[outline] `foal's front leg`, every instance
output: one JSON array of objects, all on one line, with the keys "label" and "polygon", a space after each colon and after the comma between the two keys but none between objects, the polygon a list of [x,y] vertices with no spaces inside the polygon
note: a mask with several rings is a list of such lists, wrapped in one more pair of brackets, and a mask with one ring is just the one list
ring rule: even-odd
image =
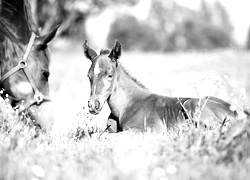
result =
[{"label": "foal's front leg", "polygon": [[110,126],[108,129],[108,132],[111,133],[117,133],[118,131],[118,121],[116,117],[111,113],[108,118],[107,123],[107,127]]}]

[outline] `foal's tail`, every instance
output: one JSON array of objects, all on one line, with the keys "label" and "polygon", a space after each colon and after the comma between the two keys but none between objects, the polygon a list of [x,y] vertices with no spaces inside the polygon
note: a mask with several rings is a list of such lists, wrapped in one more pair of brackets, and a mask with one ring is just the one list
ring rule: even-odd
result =
[{"label": "foal's tail", "polygon": [[[232,110],[232,105],[227,102],[225,102],[225,101],[215,97],[210,96],[212,97],[209,97],[209,102],[210,101],[211,101],[216,104],[220,106],[217,107],[223,107],[224,109],[224,110],[228,111],[230,115],[236,119],[238,118],[239,119],[250,118],[250,111],[245,109],[244,109],[240,111],[236,110]],[[207,98],[208,98],[208,97],[204,97]]]},{"label": "foal's tail", "polygon": [[229,115],[235,119],[236,120],[250,119],[250,111],[245,109],[241,110],[233,110],[229,109]]}]

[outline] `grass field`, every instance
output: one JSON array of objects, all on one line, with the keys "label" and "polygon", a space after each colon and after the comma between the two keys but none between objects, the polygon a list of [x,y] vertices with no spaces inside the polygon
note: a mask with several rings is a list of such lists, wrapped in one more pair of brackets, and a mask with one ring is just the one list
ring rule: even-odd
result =
[{"label": "grass field", "polygon": [[[218,97],[235,105],[239,108],[248,108],[250,95],[250,83],[247,82],[250,75],[249,66],[250,68],[250,53],[242,51],[230,50],[223,51],[197,53],[193,52],[183,53],[167,54],[139,53],[135,52],[122,54],[121,62],[130,73],[134,77],[145,85],[152,92],[168,96],[191,97],[201,97],[209,95]],[[85,58],[83,52],[81,44],[75,44],[62,49],[54,49],[52,54],[51,75],[50,81],[51,95],[55,104],[54,110],[58,121],[57,127],[61,130],[72,125],[72,121],[77,121],[86,115],[86,111],[81,108],[84,107],[87,109],[87,103],[89,96],[89,81],[87,77],[87,73],[90,66],[91,62]],[[106,106],[101,115],[96,118],[99,126],[105,126],[105,121],[110,110]]]},{"label": "grass field", "polygon": [[[105,126],[109,110],[107,105],[99,116],[93,116],[88,113],[87,104],[89,93],[89,84],[86,74],[91,63],[84,56],[80,44],[74,44],[65,47],[52,49],[51,75],[50,80],[51,96],[53,100],[54,112],[56,119],[54,130],[50,134],[35,131],[35,129],[24,125],[5,103],[1,101],[0,155],[0,180],[15,179],[25,179],[29,180],[50,179],[66,180],[71,179],[105,179],[110,180],[145,179],[159,180],[190,179],[248,179],[250,175],[250,130],[249,121],[241,120],[227,134],[222,134],[219,129],[207,130],[196,128],[191,124],[182,124],[177,131],[170,131],[163,135],[144,133],[135,134],[131,132],[117,134],[97,133],[90,135],[85,131],[99,129],[100,133]],[[152,91],[159,94],[170,96],[184,96],[201,97],[205,95],[211,95],[219,97],[233,104],[238,108],[248,108],[250,86],[248,78],[250,74],[248,70],[250,66],[250,53],[232,50],[198,53],[192,52],[186,53],[160,54],[131,52],[123,54],[121,61],[128,71]]]}]

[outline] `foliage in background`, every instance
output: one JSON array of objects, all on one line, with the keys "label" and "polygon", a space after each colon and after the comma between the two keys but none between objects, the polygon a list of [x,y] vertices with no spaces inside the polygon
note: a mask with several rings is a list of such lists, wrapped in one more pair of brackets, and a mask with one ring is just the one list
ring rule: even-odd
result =
[{"label": "foliage in background", "polygon": [[120,17],[113,23],[108,39],[109,46],[111,45],[115,38],[119,38],[123,43],[125,50],[135,50],[133,49],[149,51],[168,51],[191,50],[206,50],[229,47],[233,44],[231,37],[232,30],[230,21],[227,13],[223,6],[218,2],[217,2],[210,6],[204,0],[199,11],[194,11],[181,6],[174,2],[171,3],[167,1],[158,0],[156,1],[152,1],[152,5],[149,17],[146,21],[142,22],[137,21],[136,19],[130,16],[124,16]]},{"label": "foliage in background", "polygon": [[247,50],[250,50],[250,26],[248,29],[247,39],[247,43],[246,46]]},{"label": "foliage in background", "polygon": [[133,16],[128,15],[124,15],[117,18],[117,19],[111,26],[111,30],[108,36],[108,47],[112,47],[114,40],[114,39],[118,39],[122,42],[123,46],[123,49],[128,51],[132,50],[151,51],[157,51],[160,47],[159,41],[157,39],[157,33],[154,33],[154,29],[149,25],[139,21]]},{"label": "foliage in background", "polygon": [[[113,44],[114,39],[119,39],[123,44],[125,50],[158,51],[208,50],[216,48],[223,48],[232,46],[234,44],[231,37],[232,33],[232,27],[227,13],[223,6],[218,1],[211,5],[206,3],[205,1],[202,1],[200,10],[196,11],[180,6],[175,1],[153,0],[151,6],[148,18],[142,22],[129,15],[122,15],[117,17],[115,21],[111,26],[109,35],[107,39],[109,46]],[[61,23],[60,31],[60,35],[71,39],[86,38],[86,21],[90,16],[99,14],[111,6],[118,6],[122,4],[131,5],[135,5],[139,0],[131,0],[127,1],[123,0],[89,0],[85,1],[79,0],[31,0],[33,15],[36,23],[42,28],[42,32],[47,32],[54,26]]]},{"label": "foliage in background", "polygon": [[65,36],[69,38],[76,38],[74,39],[86,37],[85,26],[86,20],[89,16],[94,15],[100,14],[104,9],[112,5],[123,4],[134,5],[138,0],[59,0],[61,1],[55,0],[33,0],[29,2],[31,2],[33,11],[33,16],[35,21],[42,30],[42,32],[47,32],[52,29],[52,27],[56,26],[57,24],[61,24],[60,31],[61,36]]}]

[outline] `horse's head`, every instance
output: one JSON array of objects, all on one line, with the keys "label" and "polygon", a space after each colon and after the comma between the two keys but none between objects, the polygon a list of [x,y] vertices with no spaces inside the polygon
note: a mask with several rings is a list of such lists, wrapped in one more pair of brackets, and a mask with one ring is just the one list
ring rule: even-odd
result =
[{"label": "horse's head", "polygon": [[[1,69],[0,68],[1,74],[0,85],[4,90],[4,94],[8,94],[8,96],[13,106],[19,105],[20,112],[26,110],[31,116],[35,121],[35,123],[46,129],[50,128],[54,120],[53,115],[52,108],[49,102],[49,86],[48,79],[50,74],[49,69],[49,65],[50,59],[48,50],[47,46],[50,41],[55,37],[58,27],[57,27],[49,33],[43,36],[38,36],[34,34],[36,33],[31,33],[30,37],[25,43],[21,42],[14,41],[9,35],[5,37],[0,44]],[[18,36],[14,39],[18,40]]]},{"label": "horse's head", "polygon": [[92,49],[89,47],[87,41],[85,41],[84,46],[84,52],[87,58],[91,60],[92,64],[89,70],[88,75],[90,81],[91,87],[91,94],[88,105],[89,107],[89,111],[93,114],[98,114],[107,100],[115,89],[115,84],[117,80],[117,61],[121,55],[121,46],[120,42],[116,40],[116,41],[112,50],[111,51],[107,50],[102,50],[99,55]]}]

